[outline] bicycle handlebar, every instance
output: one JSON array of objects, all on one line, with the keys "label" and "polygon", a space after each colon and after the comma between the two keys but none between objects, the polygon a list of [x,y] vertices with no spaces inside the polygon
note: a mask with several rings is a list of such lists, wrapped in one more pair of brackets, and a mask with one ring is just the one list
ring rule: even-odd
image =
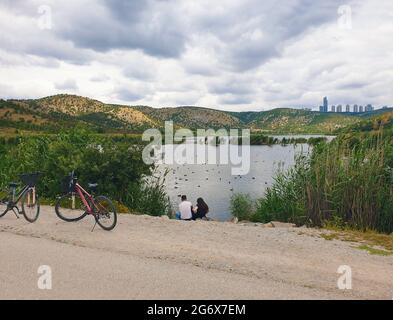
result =
[{"label": "bicycle handlebar", "polygon": [[77,176],[75,176],[75,171],[73,170],[70,174],[70,178],[72,182],[77,180]]}]

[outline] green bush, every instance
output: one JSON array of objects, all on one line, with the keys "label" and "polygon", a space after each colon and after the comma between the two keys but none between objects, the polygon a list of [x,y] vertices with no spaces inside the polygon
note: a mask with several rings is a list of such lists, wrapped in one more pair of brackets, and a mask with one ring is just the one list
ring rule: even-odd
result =
[{"label": "green bush", "polygon": [[257,202],[257,207],[255,215],[255,220],[261,222],[280,221],[284,222],[301,223],[305,223],[305,205],[304,201],[305,195],[305,184],[307,177],[308,165],[305,157],[303,156],[297,158],[296,165],[292,168],[285,172],[279,172],[274,179],[273,187],[267,189],[265,196]]},{"label": "green bush", "polygon": [[169,201],[162,186],[164,181],[157,182],[154,186],[145,182],[147,177],[151,175],[154,169],[154,165],[148,165],[143,162],[141,155],[143,145],[134,145],[124,141],[115,141],[109,137],[95,135],[88,131],[81,129],[76,129],[69,132],[63,132],[56,136],[23,137],[8,145],[3,143],[0,148],[0,175],[2,187],[6,186],[8,182],[17,180],[20,173],[40,171],[45,173],[38,186],[40,194],[49,200],[54,198],[63,193],[62,184],[65,177],[74,169],[80,183],[85,186],[90,182],[98,183],[97,194],[103,194],[107,195],[120,204],[124,205],[132,211],[155,215],[166,214]]},{"label": "green bush", "polygon": [[235,194],[231,197],[230,206],[230,210],[233,216],[237,218],[241,221],[242,220],[253,221],[254,219],[254,215],[255,211],[254,204],[249,195],[243,194]]}]

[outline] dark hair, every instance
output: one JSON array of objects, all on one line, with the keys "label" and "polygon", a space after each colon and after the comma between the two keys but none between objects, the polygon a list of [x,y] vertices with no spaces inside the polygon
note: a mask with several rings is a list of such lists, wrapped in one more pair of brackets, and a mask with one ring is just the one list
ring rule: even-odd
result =
[{"label": "dark hair", "polygon": [[200,208],[204,210],[206,212],[208,212],[209,208],[205,201],[204,202],[203,198],[198,198],[197,200],[197,204],[198,208]]},{"label": "dark hair", "polygon": [[187,200],[187,196],[186,195],[182,195],[181,198],[182,202],[183,201]]}]

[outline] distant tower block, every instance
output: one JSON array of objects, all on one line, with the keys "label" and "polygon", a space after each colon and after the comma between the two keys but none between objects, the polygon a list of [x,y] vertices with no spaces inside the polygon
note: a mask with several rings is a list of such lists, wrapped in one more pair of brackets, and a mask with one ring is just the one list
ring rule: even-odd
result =
[{"label": "distant tower block", "polygon": [[331,107],[331,112],[334,112],[332,113],[336,112],[336,108],[333,104]]},{"label": "distant tower block", "polygon": [[371,112],[375,109],[374,108],[371,104],[369,104],[365,107],[365,111],[367,112]]},{"label": "distant tower block", "polygon": [[323,112],[328,112],[328,99],[329,98],[325,97],[323,99]]},{"label": "distant tower block", "polygon": [[346,106],[346,112],[349,113],[350,111],[350,106],[348,103]]},{"label": "distant tower block", "polygon": [[364,111],[364,110],[363,106],[359,106],[359,113],[363,113]]},{"label": "distant tower block", "polygon": [[335,110],[339,113],[343,112],[342,111],[342,105],[341,104],[337,106],[337,110]]},{"label": "distant tower block", "polygon": [[359,111],[359,108],[357,104],[355,104],[353,108],[353,112],[356,113],[360,112]]}]

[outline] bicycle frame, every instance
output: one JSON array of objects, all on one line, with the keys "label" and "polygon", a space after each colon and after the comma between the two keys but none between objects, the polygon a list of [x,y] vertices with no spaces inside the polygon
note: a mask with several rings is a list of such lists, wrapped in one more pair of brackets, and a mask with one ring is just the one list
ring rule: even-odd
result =
[{"label": "bicycle frame", "polygon": [[[2,202],[7,204],[7,209],[3,212],[1,212],[3,215],[10,211],[13,211],[17,217],[18,218],[19,218],[17,214],[20,214],[21,212],[18,207],[18,203],[26,193],[27,195],[27,206],[34,205],[36,204],[36,191],[34,186],[24,185],[22,189],[18,192],[16,187],[10,187],[9,189],[8,198],[4,199],[1,199]],[[29,192],[29,190],[33,190],[32,196],[32,198]]]},{"label": "bicycle frame", "polygon": [[[89,202],[94,205],[94,206],[97,210],[98,208],[95,203],[93,196],[86,191],[79,183],[76,183],[75,186],[76,192],[79,196],[81,199],[87,210],[86,212],[89,214],[94,214],[93,209],[90,205]],[[89,201],[86,200],[86,196],[87,197]],[[75,206],[73,203],[73,207]]]},{"label": "bicycle frame", "polygon": [[[10,191],[11,198],[8,205],[9,209],[16,207],[16,204],[20,201],[23,196],[28,190],[33,189],[33,204],[35,204],[36,197],[35,194],[35,187],[30,187],[32,186],[25,185],[21,191],[17,194],[16,193],[16,188],[10,188],[11,193]],[[30,195],[28,198],[28,205],[30,205]],[[16,196],[16,200],[15,198]]]}]

